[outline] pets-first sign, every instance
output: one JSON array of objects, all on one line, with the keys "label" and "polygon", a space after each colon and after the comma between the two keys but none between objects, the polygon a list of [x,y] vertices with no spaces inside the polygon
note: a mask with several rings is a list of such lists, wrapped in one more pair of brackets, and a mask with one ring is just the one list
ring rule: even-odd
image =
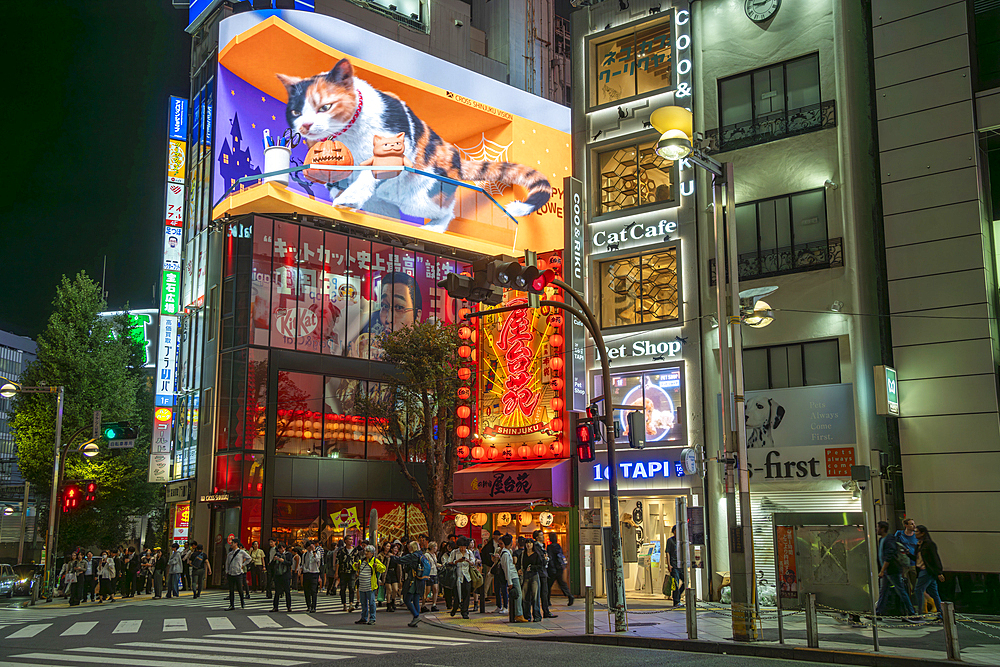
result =
[{"label": "pets-first sign", "polygon": [[831,447],[856,444],[856,438],[853,384],[835,384],[746,392],[745,413],[745,426],[748,449],[781,449],[790,447],[817,446]]}]

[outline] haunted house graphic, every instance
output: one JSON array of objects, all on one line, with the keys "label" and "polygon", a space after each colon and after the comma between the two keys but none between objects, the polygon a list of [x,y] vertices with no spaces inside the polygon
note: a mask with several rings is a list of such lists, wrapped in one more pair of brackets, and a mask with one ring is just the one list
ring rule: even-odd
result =
[{"label": "haunted house graphic", "polygon": [[[224,140],[218,158],[221,176],[227,189],[233,188],[237,181],[241,178],[262,174],[261,169],[253,164],[250,149],[244,143],[237,112],[235,112],[231,121],[231,131],[228,139]],[[241,185],[252,185],[252,182],[247,182]]]}]

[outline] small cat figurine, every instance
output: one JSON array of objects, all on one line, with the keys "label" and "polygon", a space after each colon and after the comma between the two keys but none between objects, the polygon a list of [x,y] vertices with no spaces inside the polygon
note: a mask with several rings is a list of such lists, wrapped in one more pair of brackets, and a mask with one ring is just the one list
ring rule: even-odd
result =
[{"label": "small cat figurine", "polygon": [[[288,92],[286,116],[289,127],[300,134],[310,147],[323,139],[337,139],[345,144],[359,164],[366,164],[375,157],[376,136],[393,138],[402,135],[403,156],[414,168],[457,180],[473,182],[489,181],[521,186],[528,192],[524,200],[506,204],[505,209],[515,217],[528,216],[549,201],[552,190],[550,183],[541,173],[527,166],[505,162],[463,160],[458,148],[442,139],[397,96],[377,89],[354,75],[353,65],[345,58],[336,63],[330,71],[306,78],[276,74]],[[333,199],[334,205],[395,217],[400,212],[429,220],[425,228],[444,232],[453,218],[457,186],[416,174],[403,172],[398,177],[379,180],[371,171],[363,171],[341,183],[351,183]]]},{"label": "small cat figurine", "polygon": [[[373,157],[363,162],[360,166],[401,166],[414,167],[413,163],[404,155],[404,132],[388,137],[374,134],[373,143]],[[372,175],[377,179],[384,179],[396,177],[403,172],[397,171],[373,171]]]}]

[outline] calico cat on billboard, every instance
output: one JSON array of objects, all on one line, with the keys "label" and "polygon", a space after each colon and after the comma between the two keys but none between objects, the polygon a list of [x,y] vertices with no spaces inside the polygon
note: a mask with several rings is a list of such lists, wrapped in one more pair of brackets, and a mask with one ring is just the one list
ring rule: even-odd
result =
[{"label": "calico cat on billboard", "polygon": [[[552,196],[554,189],[570,171],[569,134],[545,122],[570,110],[532,96],[470,71],[448,79],[448,90],[393,70],[402,56],[407,68],[429,73],[455,66],[324,15],[283,12],[255,22],[240,15],[227,32],[236,34],[220,51],[215,152],[214,217],[255,211],[311,213],[388,231],[478,250],[562,247],[563,209]],[[275,146],[287,148],[291,170],[286,183],[255,180],[266,173],[263,152]],[[486,91],[510,110],[479,100],[470,93]]]}]

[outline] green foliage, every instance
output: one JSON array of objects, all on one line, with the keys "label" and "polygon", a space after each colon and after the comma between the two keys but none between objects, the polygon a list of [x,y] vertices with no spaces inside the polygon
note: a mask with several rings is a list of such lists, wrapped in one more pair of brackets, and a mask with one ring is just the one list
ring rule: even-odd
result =
[{"label": "green foliage", "polygon": [[[457,353],[459,342],[456,326],[425,321],[383,334],[380,340],[384,361],[394,365],[396,373],[386,381],[387,388],[383,391],[359,392],[355,399],[356,409],[365,411],[383,437],[384,446],[396,459],[402,473],[410,482],[417,496],[426,519],[431,539],[440,540],[445,535],[440,513],[452,498],[453,471],[457,463],[455,455],[454,418],[458,387],[457,370],[461,361]],[[411,472],[407,459],[424,461],[427,468],[427,482],[424,486]]]},{"label": "green foliage", "polygon": [[[64,276],[58,287],[48,325],[38,339],[38,358],[21,377],[23,385],[65,386],[62,441],[70,450],[90,438],[93,412],[101,409],[103,421],[129,421],[140,430],[134,450],[108,450],[102,440],[100,454],[89,460],[70,452],[66,457],[65,480],[97,480],[101,490],[97,503],[61,517],[62,544],[108,545],[122,541],[128,533],[128,516],[149,513],[160,489],[146,482],[151,435],[152,393],[144,372],[145,350],[130,334],[131,323],[126,313],[105,320],[97,315],[106,308],[99,285],[82,272],[72,280]],[[17,446],[18,464],[23,476],[31,482],[40,497],[48,497],[52,478],[56,399],[52,394],[19,394],[14,402],[12,425]]]}]

